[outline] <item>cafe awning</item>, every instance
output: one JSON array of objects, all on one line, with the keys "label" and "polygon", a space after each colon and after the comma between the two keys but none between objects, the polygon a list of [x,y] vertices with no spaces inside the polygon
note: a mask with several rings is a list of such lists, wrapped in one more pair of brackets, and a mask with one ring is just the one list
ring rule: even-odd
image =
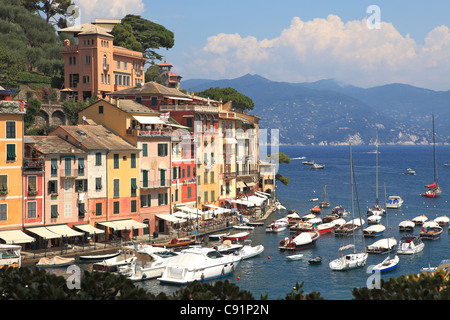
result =
[{"label": "cafe awning", "polygon": [[4,240],[7,244],[17,244],[33,242],[36,240],[32,237],[26,234],[20,230],[3,230],[5,231],[0,231],[0,238]]},{"label": "cafe awning", "polygon": [[112,228],[115,230],[128,230],[135,229],[144,228],[148,227],[148,225],[143,223],[138,222],[132,219],[128,219],[124,220],[116,220],[110,221],[98,222],[98,224],[108,227]]},{"label": "cafe awning", "polygon": [[133,118],[142,124],[164,124],[166,123],[159,118],[160,117],[154,116],[133,116]]},{"label": "cafe awning", "polygon": [[79,225],[75,225],[73,226],[85,232],[92,234],[101,234],[105,232],[106,231],[96,228],[89,224],[83,224]]},{"label": "cafe awning", "polygon": [[61,238],[61,235],[51,231],[45,227],[32,227],[34,228],[30,228],[26,229],[26,230],[38,235],[39,236],[45,239],[48,239]]},{"label": "cafe awning", "polygon": [[182,223],[188,221],[185,219],[180,219],[170,214],[156,214],[157,217],[164,220],[175,223]]},{"label": "cafe awning", "polygon": [[82,236],[84,234],[83,233],[76,231],[66,225],[56,225],[52,226],[48,226],[46,227],[48,230],[57,234],[59,234],[59,237],[63,236],[64,237]]}]

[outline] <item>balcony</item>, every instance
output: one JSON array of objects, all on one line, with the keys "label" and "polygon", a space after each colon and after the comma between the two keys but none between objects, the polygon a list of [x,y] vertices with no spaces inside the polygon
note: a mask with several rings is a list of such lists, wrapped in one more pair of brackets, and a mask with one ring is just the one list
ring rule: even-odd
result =
[{"label": "balcony", "polygon": [[26,169],[36,169],[41,170],[44,168],[45,164],[45,159],[43,158],[24,158],[23,163],[23,167]]},{"label": "balcony", "polygon": [[70,178],[75,178],[79,176],[79,170],[77,169],[61,169],[60,172],[60,177],[63,178],[67,179]]},{"label": "balcony", "polygon": [[238,170],[237,175],[241,177],[244,176],[249,176],[256,175],[260,172],[257,170],[242,170],[244,171],[239,171]]},{"label": "balcony", "polygon": [[140,188],[145,189],[165,188],[172,186],[171,185],[171,180],[169,179],[165,179],[163,180],[147,180],[149,181],[141,180],[140,183]]}]

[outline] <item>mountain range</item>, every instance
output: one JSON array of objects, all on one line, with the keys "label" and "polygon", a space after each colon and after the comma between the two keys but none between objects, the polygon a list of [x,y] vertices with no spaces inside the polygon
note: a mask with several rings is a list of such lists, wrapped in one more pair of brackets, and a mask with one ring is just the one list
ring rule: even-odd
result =
[{"label": "mountain range", "polygon": [[434,114],[435,122],[436,144],[445,144],[450,142],[450,105],[450,91],[435,91],[404,84],[391,84],[367,88],[361,88],[331,79],[314,82],[294,83],[272,81],[258,75],[248,74],[238,78],[218,80],[194,79],[182,81],[181,87],[190,92],[198,92],[213,87],[231,87],[251,98],[256,106],[248,113],[260,116],[260,127],[268,130],[279,129],[280,143],[297,145],[334,145],[347,144],[349,140],[354,144],[374,144],[377,136],[380,144],[432,144],[432,119]]}]

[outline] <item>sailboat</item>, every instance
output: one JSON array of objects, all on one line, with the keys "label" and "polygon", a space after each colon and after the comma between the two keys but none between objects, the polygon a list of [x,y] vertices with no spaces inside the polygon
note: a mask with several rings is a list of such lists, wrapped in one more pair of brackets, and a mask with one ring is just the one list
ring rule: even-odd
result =
[{"label": "sailboat", "polygon": [[424,193],[420,194],[428,198],[435,198],[440,196],[442,192],[441,188],[438,185],[437,169],[436,160],[435,136],[434,123],[434,113],[432,118],[433,134],[433,145],[434,165],[434,183],[423,186],[428,189]]},{"label": "sailboat", "polygon": [[[388,253],[388,257],[385,259],[379,264],[378,264],[372,268],[372,272],[385,272],[390,271],[394,269],[398,266],[399,260],[399,259],[398,255],[395,255],[392,259],[390,254],[391,250],[389,250]],[[388,231],[388,248],[389,246],[389,230],[388,219],[387,206],[386,208],[386,227]],[[386,185],[385,187],[385,199],[386,197]]]},{"label": "sailboat", "polygon": [[320,208],[328,207],[330,206],[330,202],[327,200],[326,185],[324,187],[324,199],[323,201],[319,203]]},{"label": "sailboat", "polygon": [[385,213],[385,210],[379,205],[378,200],[378,153],[379,155],[378,148],[378,136],[377,134],[376,149],[376,198],[374,206],[372,208],[368,208],[367,215],[371,216],[372,215],[381,215]]},{"label": "sailboat", "polygon": [[[364,251],[365,245],[364,237],[362,235],[363,247],[363,251],[359,253],[356,252],[356,247],[355,232],[353,232],[353,244],[341,247],[339,250],[341,252],[347,249],[353,249],[353,253],[343,255],[329,263],[329,267],[333,270],[342,271],[364,266],[368,257],[368,253]],[[362,220],[361,215],[359,204],[358,195],[356,185],[356,181],[354,173],[353,161],[351,149],[351,143],[350,146],[350,152],[351,174],[351,182],[352,214],[354,218],[353,184],[355,186],[355,190],[358,206],[359,217],[360,221]]]}]

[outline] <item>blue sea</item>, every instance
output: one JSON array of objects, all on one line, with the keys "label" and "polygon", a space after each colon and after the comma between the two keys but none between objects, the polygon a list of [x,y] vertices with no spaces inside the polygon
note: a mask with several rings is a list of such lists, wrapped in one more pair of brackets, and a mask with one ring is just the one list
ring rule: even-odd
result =
[{"label": "blue sea", "polygon": [[[242,289],[250,291],[256,299],[267,294],[270,300],[284,298],[297,283],[304,283],[302,288],[306,294],[314,291],[320,293],[322,297],[332,300],[352,300],[352,288],[366,286],[371,273],[367,273],[368,266],[380,263],[387,255],[370,254],[365,267],[342,272],[330,270],[327,262],[338,257],[338,248],[345,244],[343,239],[332,234],[322,235],[316,242],[314,246],[297,252],[304,255],[302,260],[286,261],[286,253],[278,251],[278,242],[290,234],[288,230],[276,234],[266,233],[263,227],[253,229],[249,237],[253,245],[264,244],[265,250],[261,256],[243,261],[231,276],[225,278],[234,283]],[[419,196],[424,190],[424,185],[434,182],[433,151],[432,146],[379,146],[378,173],[378,196],[380,204],[384,205],[385,195],[397,195],[403,197],[404,203],[401,209],[388,209],[388,217],[389,227],[380,238],[365,238],[366,246],[388,235],[400,240],[403,233],[398,231],[398,225],[401,221],[425,214],[430,220],[443,215],[450,216],[448,205],[450,198],[450,166],[445,168],[444,163],[450,163],[450,146],[436,146],[439,185],[443,191],[441,197],[434,199],[429,199]],[[281,164],[278,172],[290,178],[288,186],[277,183],[276,196],[287,210],[295,209],[303,216],[318,203],[309,201],[313,198],[323,199],[325,185],[327,192],[327,197],[331,204],[330,208],[322,209],[321,218],[328,214],[334,206],[341,205],[351,211],[350,159],[348,146],[280,146],[280,150],[291,158],[291,164]],[[353,146],[352,151],[360,210],[367,227],[366,210],[376,202],[376,155],[372,152],[376,146]],[[425,248],[422,252],[412,256],[401,255],[399,266],[393,271],[381,275],[383,279],[420,272],[421,267],[436,266],[442,259],[450,257],[450,253],[448,227],[446,225],[440,239],[433,241],[426,241]],[[137,284],[154,293],[165,292],[170,294],[179,288],[174,286],[160,285],[157,280],[150,280]],[[303,158],[325,165],[324,170],[313,170],[302,164]],[[265,225],[288,214],[286,210],[276,210],[267,220]],[[320,265],[308,265],[308,259],[319,255],[324,259]],[[403,174],[408,167],[416,170],[416,175],[412,176]],[[357,249],[361,249],[362,243],[361,236],[357,233]],[[355,215],[359,214],[355,195]],[[414,233],[419,234],[422,227],[416,227]],[[386,216],[380,222],[386,226]]]}]

